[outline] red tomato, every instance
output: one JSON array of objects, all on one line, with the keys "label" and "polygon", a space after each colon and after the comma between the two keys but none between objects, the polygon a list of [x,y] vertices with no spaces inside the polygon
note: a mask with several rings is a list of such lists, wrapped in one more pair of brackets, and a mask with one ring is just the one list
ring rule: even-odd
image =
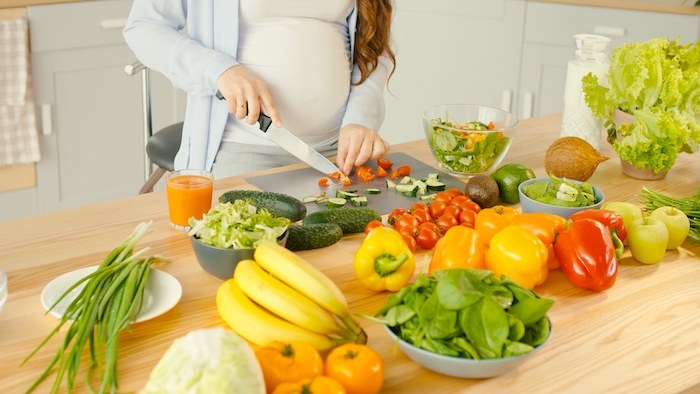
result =
[{"label": "red tomato", "polygon": [[394,224],[400,217],[409,212],[405,209],[401,208],[396,208],[390,212],[388,216],[387,221],[390,225],[394,225]]},{"label": "red tomato", "polygon": [[427,222],[431,222],[432,224],[432,219],[433,219],[428,210],[416,210],[411,214],[417,219],[420,224]]},{"label": "red tomato", "polygon": [[364,232],[367,235],[373,229],[377,227],[383,227],[383,223],[381,221],[377,220],[373,220],[369,222],[365,225]]},{"label": "red tomato", "polygon": [[439,229],[435,223],[431,221],[432,222],[428,222],[422,223],[419,225],[419,230],[426,229],[426,228],[434,232],[440,236]]},{"label": "red tomato", "polygon": [[416,226],[409,225],[402,227],[400,231],[399,229],[400,234],[403,234],[408,235],[415,238],[418,234],[420,229]]},{"label": "red tomato", "polygon": [[384,168],[378,166],[376,172],[376,176],[382,178],[387,176],[387,172],[386,171]]},{"label": "red tomato", "polygon": [[443,212],[443,216],[444,215],[448,214],[453,216],[458,219],[461,212],[463,210],[457,206],[453,205],[448,205]]},{"label": "red tomato", "polygon": [[401,234],[402,237],[411,252],[415,252],[416,246],[417,246],[416,239],[413,237],[406,234]]},{"label": "red tomato", "polygon": [[437,193],[433,201],[434,202],[438,201],[442,201],[446,203],[448,205],[453,198],[449,193],[445,192],[440,192],[438,193]]},{"label": "red tomato", "polygon": [[455,197],[450,201],[449,205],[455,205],[459,206],[462,203],[466,201],[472,201],[470,197],[462,195],[460,196]]},{"label": "red tomato", "polygon": [[418,227],[420,223],[418,221],[412,214],[408,213],[407,213],[403,215],[394,223],[395,228],[399,231],[403,228],[407,226],[411,226]]},{"label": "red tomato", "polygon": [[410,175],[411,171],[411,167],[407,165],[403,165],[399,167],[398,167],[396,171],[397,171],[399,175],[403,176],[407,176]]},{"label": "red tomato", "polygon": [[442,215],[447,204],[443,201],[434,201],[429,205],[431,215],[434,219]]},{"label": "red tomato", "polygon": [[436,232],[426,228],[421,229],[416,237],[416,242],[418,246],[424,249],[432,249],[440,238]]},{"label": "red tomato", "polygon": [[449,194],[454,198],[459,196],[463,196],[463,192],[459,189],[457,188],[452,188],[445,191]]},{"label": "red tomato", "polygon": [[389,177],[390,177],[391,180],[396,180],[400,175],[398,171],[396,170],[395,170],[391,172]]},{"label": "red tomato", "polygon": [[471,210],[467,209],[464,209],[460,214],[458,219],[460,224],[470,228],[474,228],[476,219],[477,213]]},{"label": "red tomato", "polygon": [[378,166],[386,170],[387,169],[391,168],[393,166],[393,162],[390,160],[384,157],[381,157],[377,159],[377,162]]},{"label": "red tomato", "polygon": [[481,207],[476,203],[472,201],[466,201],[458,205],[462,210],[471,210],[477,213],[481,211]]},{"label": "red tomato", "polygon": [[429,208],[427,204],[423,202],[417,202],[413,204],[412,204],[409,210],[412,214],[415,210],[422,210],[429,211]]},{"label": "red tomato", "polygon": [[444,234],[451,228],[455,226],[459,225],[458,219],[453,216],[449,215],[441,215],[435,223],[438,227],[441,233]]}]

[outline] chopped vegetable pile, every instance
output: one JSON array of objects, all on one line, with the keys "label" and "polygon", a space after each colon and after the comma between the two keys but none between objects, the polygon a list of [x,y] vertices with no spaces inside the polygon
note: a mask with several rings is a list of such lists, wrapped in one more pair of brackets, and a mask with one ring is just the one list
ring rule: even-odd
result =
[{"label": "chopped vegetable pile", "polygon": [[290,223],[289,218],[273,216],[267,209],[258,209],[253,205],[251,200],[236,200],[232,203],[221,203],[211,208],[209,212],[200,220],[190,219],[191,228],[189,235],[195,237],[206,244],[222,248],[232,248],[236,249],[255,248],[260,242],[277,242],[277,238],[285,232]]},{"label": "chopped vegetable pile", "polygon": [[[472,121],[462,125],[438,118],[431,121],[444,127],[434,126],[429,132],[429,142],[434,153],[441,162],[455,172],[464,173],[479,173],[488,170],[508,145],[509,139],[500,132],[487,132],[494,129],[493,123],[486,124]],[[451,128],[461,130],[451,130]]]},{"label": "chopped vegetable pile", "polygon": [[545,341],[550,333],[550,322],[545,314],[554,303],[553,298],[542,299],[534,292],[505,277],[497,278],[492,271],[471,269],[436,270],[433,276],[420,275],[414,283],[389,296],[387,301],[374,317],[364,316],[374,321],[385,324],[400,338],[420,348],[443,355],[473,359],[495,359],[526,354]]},{"label": "chopped vegetable pile", "polygon": [[523,193],[530,198],[539,202],[551,205],[570,207],[581,207],[594,205],[598,202],[595,197],[593,188],[587,181],[580,184],[575,183],[563,178],[558,178],[550,173],[551,182],[545,181],[539,181],[523,186]]}]

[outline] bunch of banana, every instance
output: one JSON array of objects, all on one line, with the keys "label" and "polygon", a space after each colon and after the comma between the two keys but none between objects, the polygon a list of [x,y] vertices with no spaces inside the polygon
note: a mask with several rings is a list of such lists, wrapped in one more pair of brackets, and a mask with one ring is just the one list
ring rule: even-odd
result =
[{"label": "bunch of banana", "polygon": [[226,281],[219,288],[217,294],[217,307],[224,321],[240,335],[255,344],[262,345],[271,341],[302,341],[310,344],[320,350],[326,350],[345,342],[366,343],[366,334],[352,317],[345,299],[341,291],[327,276],[291,251],[275,243],[265,243],[258,246],[254,254],[254,260],[244,260],[238,263],[233,278]]}]

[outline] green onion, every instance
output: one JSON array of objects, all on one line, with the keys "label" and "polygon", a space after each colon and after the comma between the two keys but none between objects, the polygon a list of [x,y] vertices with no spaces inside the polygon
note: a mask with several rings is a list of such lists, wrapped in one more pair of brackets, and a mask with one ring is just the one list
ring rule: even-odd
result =
[{"label": "green onion", "polygon": [[72,320],[60,347],[48,366],[25,393],[33,391],[51,372],[56,366],[56,377],[50,392],[57,393],[65,376],[67,392],[71,392],[74,387],[84,347],[88,345],[90,357],[90,366],[85,378],[85,384],[89,392],[96,393],[90,384],[90,378],[94,371],[98,371],[101,383],[98,393],[114,392],[118,388],[117,371],[117,361],[119,337],[122,331],[130,328],[130,324],[141,310],[146,281],[152,264],[169,260],[162,257],[139,257],[148,250],[148,247],[134,254],[133,249],[137,242],[148,232],[151,222],[139,224],[129,236],[105,258],[96,271],[81,279],[69,288],[48,310],[52,309],[75,288],[84,283],[85,285],[79,294],[68,306],[56,326],[34,351],[30,353],[20,366],[24,365],[67,321]]},{"label": "green onion", "polygon": [[690,231],[688,235],[688,241],[691,243],[700,244],[700,188],[695,196],[687,198],[679,198],[671,197],[655,191],[643,186],[641,197],[645,200],[640,200],[644,205],[643,209],[647,212],[651,212],[660,207],[667,206],[671,206],[685,213],[690,222]]}]

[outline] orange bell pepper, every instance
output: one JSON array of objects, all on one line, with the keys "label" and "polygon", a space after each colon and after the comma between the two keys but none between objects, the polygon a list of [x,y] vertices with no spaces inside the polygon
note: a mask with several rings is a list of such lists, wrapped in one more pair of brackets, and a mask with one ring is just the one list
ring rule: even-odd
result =
[{"label": "orange bell pepper", "polygon": [[476,230],[463,226],[454,226],[448,230],[444,236],[438,240],[434,249],[431,262],[427,274],[432,275],[434,271],[443,269],[462,268],[472,268],[481,269],[485,268],[484,254],[485,246],[480,234]]},{"label": "orange bell pepper", "polygon": [[490,246],[485,255],[486,268],[494,272],[497,277],[504,275],[527,289],[531,289],[545,281],[548,274],[548,258],[546,246],[538,237],[531,232],[519,226],[509,225],[491,238]]},{"label": "orange bell pepper", "polygon": [[548,269],[553,270],[559,268],[560,264],[554,252],[554,241],[558,233],[566,231],[568,227],[567,220],[563,217],[557,215],[546,213],[527,213],[517,215],[511,220],[510,225],[515,225],[530,231],[540,239],[544,243],[547,248],[548,254]]},{"label": "orange bell pepper", "polygon": [[498,205],[493,207],[483,209],[477,213],[474,229],[480,234],[484,244],[488,246],[493,236],[507,226],[513,218],[515,216],[519,214],[514,208]]}]

